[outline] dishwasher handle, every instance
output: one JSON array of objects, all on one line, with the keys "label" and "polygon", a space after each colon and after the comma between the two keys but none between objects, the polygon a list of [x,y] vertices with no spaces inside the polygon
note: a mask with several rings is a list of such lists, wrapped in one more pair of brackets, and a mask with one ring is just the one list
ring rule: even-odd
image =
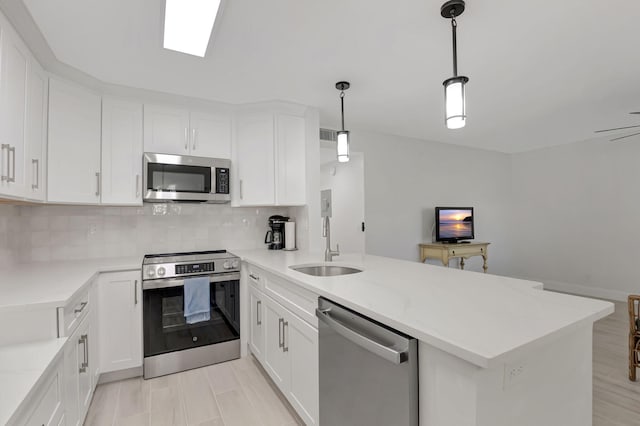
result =
[{"label": "dishwasher handle", "polygon": [[331,308],[325,309],[316,308],[316,316],[323,322],[333,330],[348,340],[369,351],[394,364],[399,365],[407,361],[409,357],[409,350],[401,351],[397,350],[379,343],[362,334],[353,330],[337,320],[330,316]]}]

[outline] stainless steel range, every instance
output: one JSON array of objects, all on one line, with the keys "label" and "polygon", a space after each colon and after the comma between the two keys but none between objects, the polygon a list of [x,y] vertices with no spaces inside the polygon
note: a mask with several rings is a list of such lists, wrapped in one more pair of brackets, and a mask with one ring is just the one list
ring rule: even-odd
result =
[{"label": "stainless steel range", "polygon": [[[240,259],[224,250],[213,251],[149,255],[144,256],[142,268],[143,280],[144,368],[145,379],[200,367],[240,357],[240,308],[239,301]],[[208,277],[210,285],[210,320],[188,324],[184,315],[184,281],[193,277]]]}]

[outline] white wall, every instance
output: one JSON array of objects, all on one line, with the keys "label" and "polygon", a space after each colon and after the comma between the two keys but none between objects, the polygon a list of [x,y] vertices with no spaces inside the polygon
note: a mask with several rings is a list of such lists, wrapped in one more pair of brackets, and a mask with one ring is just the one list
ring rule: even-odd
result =
[{"label": "white wall", "polygon": [[4,222],[11,230],[10,234],[20,238],[9,238],[9,253],[3,253],[0,241],[0,264],[11,256],[22,261],[73,260],[91,258],[128,256],[145,254],[201,250],[255,248],[263,248],[268,216],[275,214],[288,214],[288,210],[281,208],[232,208],[228,205],[202,204],[146,204],[142,207],[35,206],[12,207],[20,212],[10,212],[6,215],[0,213],[0,236],[4,241],[4,235],[1,231]]},{"label": "white wall", "polygon": [[640,223],[639,219],[640,209],[640,138],[631,138],[615,142],[601,139],[587,141],[512,155],[514,216],[517,220],[513,238],[517,268],[514,275],[533,278],[545,282],[545,287],[587,295],[624,300],[628,293],[640,293],[640,281],[637,264],[640,257]]},{"label": "white wall", "polygon": [[[473,206],[475,210],[475,224],[476,240],[492,242],[489,248],[489,273],[509,275],[513,260],[510,236],[511,176],[511,160],[509,155],[495,152],[415,139],[357,131],[352,131],[352,150],[365,153],[365,189],[366,249],[367,253],[411,260],[419,260],[418,243],[431,241],[435,206]],[[481,258],[470,258],[465,269],[481,271]]]}]

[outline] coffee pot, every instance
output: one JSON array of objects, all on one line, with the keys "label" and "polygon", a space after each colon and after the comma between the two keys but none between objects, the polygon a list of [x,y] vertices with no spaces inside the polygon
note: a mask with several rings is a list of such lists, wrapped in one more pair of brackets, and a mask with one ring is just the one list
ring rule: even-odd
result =
[{"label": "coffee pot", "polygon": [[265,244],[268,244],[268,249],[273,250],[282,250],[285,246],[285,223],[289,221],[289,217],[278,215],[272,215],[268,220],[268,224],[271,229],[268,230],[265,236]]}]

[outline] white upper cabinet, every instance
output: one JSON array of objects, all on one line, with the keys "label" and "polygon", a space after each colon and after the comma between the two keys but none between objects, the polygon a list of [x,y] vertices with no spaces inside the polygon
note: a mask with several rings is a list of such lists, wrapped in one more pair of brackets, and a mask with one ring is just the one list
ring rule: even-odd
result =
[{"label": "white upper cabinet", "polygon": [[101,177],[100,173],[101,99],[97,94],[76,85],[51,78],[49,90],[48,175],[48,198],[49,202],[95,204],[100,202]]},{"label": "white upper cabinet", "polygon": [[190,112],[190,154],[196,156],[227,159],[231,158],[231,137],[232,121],[230,115],[220,114],[215,114],[196,112]]},{"label": "white upper cabinet", "polygon": [[163,106],[144,104],[144,150],[148,152],[181,155],[185,155],[189,153],[189,142],[190,138],[189,133],[189,112],[185,110],[181,109]]},{"label": "white upper cabinet", "polygon": [[124,205],[142,205],[142,184],[143,128],[143,107],[141,102],[128,101],[109,98],[104,98],[102,102],[102,138],[101,157],[102,183],[101,200],[103,204]]},{"label": "white upper cabinet", "polygon": [[302,205],[306,203],[306,142],[305,121],[304,117],[282,114],[278,114],[276,118],[277,152],[276,173],[276,191],[277,203],[281,205]]},{"label": "white upper cabinet", "polygon": [[32,61],[29,66],[27,92],[27,110],[25,135],[26,139],[25,160],[25,176],[26,186],[25,197],[32,200],[42,201],[46,200],[46,170],[47,158],[46,154],[47,138],[47,108],[48,78],[43,69],[36,63]]},{"label": "white upper cabinet", "polygon": [[304,115],[282,112],[253,112],[247,113],[239,113],[236,119],[236,128],[233,153],[235,179],[232,188],[232,202],[234,206],[306,205],[306,121]]},{"label": "white upper cabinet", "polygon": [[148,152],[218,158],[231,158],[231,116],[227,113],[198,112],[164,106],[144,104],[144,151]]},{"label": "white upper cabinet", "polygon": [[234,146],[233,169],[236,177],[236,182],[232,187],[234,205],[242,206],[261,205],[275,205],[274,123],[272,114],[251,114],[237,117],[236,137]]},{"label": "white upper cabinet", "polygon": [[25,191],[25,132],[27,88],[27,77],[29,58],[29,52],[6,21],[1,18],[0,23],[0,130],[0,194],[16,197],[22,197]]}]

